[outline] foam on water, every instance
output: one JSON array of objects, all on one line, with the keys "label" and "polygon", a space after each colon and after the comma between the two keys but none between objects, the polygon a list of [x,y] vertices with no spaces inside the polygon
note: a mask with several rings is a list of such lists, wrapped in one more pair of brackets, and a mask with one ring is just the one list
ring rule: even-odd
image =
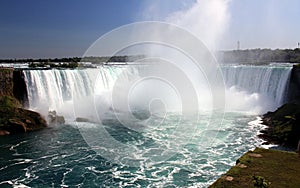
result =
[{"label": "foam on water", "polygon": [[[263,143],[256,136],[257,131],[261,129],[260,124],[247,124],[250,120],[255,119],[255,116],[247,116],[237,113],[231,113],[226,115],[222,127],[207,127],[204,132],[208,137],[218,132],[218,135],[212,144],[204,148],[201,144],[203,140],[203,124],[197,124],[198,128],[192,139],[181,148],[177,147],[177,139],[171,134],[176,127],[174,124],[175,115],[171,115],[158,127],[154,126],[150,126],[143,132],[132,134],[135,139],[124,140],[124,135],[129,133],[127,131],[120,129],[119,125],[106,124],[106,129],[112,133],[116,131],[121,134],[115,135],[116,139],[122,140],[128,143],[135,144],[137,149],[137,156],[140,160],[140,165],[136,167],[132,167],[124,165],[111,163],[94,152],[85,142],[80,135],[75,122],[71,126],[67,125],[49,128],[40,132],[27,135],[23,138],[26,142],[18,140],[12,137],[7,139],[4,145],[1,145],[1,153],[5,153],[5,157],[1,162],[1,166],[5,166],[9,167],[0,170],[1,174],[0,185],[8,185],[10,181],[13,185],[40,186],[115,186],[121,187],[132,186],[142,187],[151,186],[175,186],[180,187],[185,186],[206,187],[233,165],[235,164],[235,160],[244,152]],[[149,163],[148,158],[155,153],[157,148],[164,148],[168,150],[174,150],[175,154],[169,159],[165,161],[153,161]],[[79,126],[88,125],[92,123],[80,123]],[[185,124],[193,124],[193,119]],[[203,122],[205,124],[205,116],[202,116]],[[13,156],[16,152],[20,156]],[[10,150],[12,145],[14,149]],[[161,121],[158,117],[157,121]]]},{"label": "foam on water", "polygon": [[[0,152],[4,154],[0,162],[0,185],[23,186],[85,186],[89,187],[106,186],[113,186],[124,187],[128,186],[143,187],[149,186],[206,187],[214,181],[234,164],[237,158],[248,150],[260,145],[264,142],[256,136],[263,127],[258,120],[253,122],[259,110],[249,113],[254,107],[268,108],[267,104],[261,102],[266,95],[278,106],[284,99],[285,88],[289,78],[290,67],[263,66],[265,67],[226,66],[222,67],[227,85],[227,112],[218,118],[223,119],[222,124],[214,123],[217,119],[210,121],[211,113],[204,111],[200,114],[182,119],[179,113],[166,111],[164,115],[156,114],[141,110],[132,111],[137,119],[133,119],[124,111],[113,110],[109,96],[116,80],[121,76],[123,82],[146,71],[145,67],[112,66],[95,69],[69,70],[24,70],[29,98],[30,108],[41,112],[47,115],[48,110],[55,110],[67,118],[67,125],[54,126],[37,133],[27,134],[20,138],[12,136],[0,138],[5,139],[0,146]],[[90,147],[82,137],[82,131],[98,131],[100,121],[105,130],[117,141],[130,146],[134,149],[131,155],[134,159],[136,166],[128,166],[121,157],[113,159],[120,162],[115,164],[94,151],[107,149],[117,153],[121,148],[107,148],[101,144]],[[95,100],[99,102],[95,112],[100,113],[101,119],[96,118],[98,114],[89,111]],[[85,122],[73,122],[77,116],[87,118],[94,121],[89,123]],[[163,159],[161,153],[166,152],[168,157]],[[232,104],[238,99],[239,107]],[[129,126],[124,126],[124,122],[130,122]],[[254,80],[253,75],[257,75]]]}]

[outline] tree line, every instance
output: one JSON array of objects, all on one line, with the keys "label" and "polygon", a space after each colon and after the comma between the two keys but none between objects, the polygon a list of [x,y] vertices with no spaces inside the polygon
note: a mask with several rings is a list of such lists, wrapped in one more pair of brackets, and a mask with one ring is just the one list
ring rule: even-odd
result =
[{"label": "tree line", "polygon": [[[241,50],[219,51],[218,54],[218,60],[224,63],[230,63],[261,64],[273,62],[281,62],[296,63],[300,63],[300,47],[295,49],[274,49],[276,50],[268,49],[251,49]],[[88,62],[94,64],[103,64],[111,62],[133,62],[145,58],[145,55],[125,55],[121,56],[114,56],[110,57],[106,56],[73,57],[65,58],[47,58],[31,59],[33,58],[25,59],[0,59],[0,63],[28,63],[32,67],[46,67],[44,66],[53,67],[62,67],[71,68],[79,66],[79,62]]]},{"label": "tree line", "polygon": [[220,52],[219,60],[226,63],[262,63],[279,62],[296,63],[300,63],[300,48],[295,48],[297,49],[274,49],[276,50],[268,49],[252,49],[242,50],[224,51]]},{"label": "tree line", "polygon": [[131,55],[129,56],[125,55],[123,56],[111,56],[113,57],[103,56],[99,57],[97,56],[79,57],[59,58],[39,58],[35,59],[31,58],[25,59],[0,59],[0,63],[32,63],[36,62],[43,63],[59,63],[63,62],[68,63],[74,62],[72,63],[87,62],[95,63],[114,62],[122,62],[135,61],[145,57],[142,55]]}]

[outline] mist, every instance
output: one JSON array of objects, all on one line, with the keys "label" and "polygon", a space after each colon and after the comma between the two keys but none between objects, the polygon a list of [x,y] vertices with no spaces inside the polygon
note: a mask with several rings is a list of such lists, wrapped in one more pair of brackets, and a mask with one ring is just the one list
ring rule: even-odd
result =
[{"label": "mist", "polygon": [[[296,48],[300,38],[299,34],[300,30],[299,24],[296,24],[300,17],[300,2],[296,0],[285,1],[275,0],[270,0],[262,1],[258,0],[248,1],[226,0],[214,0],[210,1],[204,0],[199,0],[195,1],[186,1],[182,2],[174,1],[171,2],[167,1],[162,2],[156,1],[146,2],[138,15],[143,17],[142,20],[163,21],[173,23],[183,27],[193,33],[211,49],[216,50],[230,50],[237,49],[237,41],[240,41],[240,45],[241,49],[265,48],[277,49]],[[134,20],[141,20],[139,17]]]}]

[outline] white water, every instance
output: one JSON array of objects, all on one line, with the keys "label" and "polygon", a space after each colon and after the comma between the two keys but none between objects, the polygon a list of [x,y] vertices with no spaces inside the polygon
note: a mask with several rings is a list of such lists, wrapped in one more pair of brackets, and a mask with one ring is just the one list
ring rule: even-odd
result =
[{"label": "white water", "polygon": [[[29,108],[39,112],[45,116],[47,116],[48,112],[54,110],[60,115],[62,115],[69,120],[72,121],[77,117],[83,117],[88,118],[94,121],[98,121],[98,116],[113,108],[112,95],[113,92],[118,93],[114,95],[116,97],[114,105],[119,107],[118,110],[125,109],[118,104],[124,103],[117,98],[122,98],[125,93],[124,92],[131,79],[140,74],[137,71],[134,67],[120,66],[106,66],[95,69],[60,70],[51,69],[53,70],[24,70],[27,87],[29,103]],[[119,79],[123,85],[115,85],[115,82]]]},{"label": "white water", "polygon": [[275,65],[261,66],[239,65],[231,65],[229,66],[223,66],[222,69],[223,76],[227,87],[227,105],[231,110],[256,112],[257,113],[264,113],[269,110],[274,110],[285,102],[287,93],[287,83],[289,82],[290,74],[292,67],[290,66],[281,66]]},{"label": "white water", "polygon": [[31,109],[36,110],[45,115],[47,114],[49,110],[55,110],[60,111],[67,106],[69,102],[76,99],[84,96],[88,96],[92,91],[92,84],[90,79],[91,73],[87,70],[83,71],[71,70],[31,70],[29,71],[25,71],[25,79],[27,86],[28,95],[30,107]]},{"label": "white water", "polygon": [[[122,80],[123,85],[126,85],[126,80],[130,80],[130,77],[138,76],[141,72],[145,72],[146,68],[111,66],[107,66],[96,69],[68,70],[24,70],[27,86],[30,108],[38,111],[45,115],[51,110],[55,110],[68,118],[73,118],[80,116],[92,118],[96,117],[93,106],[96,99],[99,107],[99,100],[100,102],[100,111],[104,112],[112,107],[112,99],[110,95],[113,89],[119,92],[115,97],[115,107],[122,103],[126,106],[128,104],[121,100],[125,97],[122,88],[128,92],[126,86],[114,85],[117,79]],[[226,65],[221,67],[227,88],[226,91],[226,111],[235,111],[250,112],[256,114],[263,113],[279,106],[285,101],[287,85],[289,78],[291,67],[261,66],[250,66],[240,65],[230,66]],[[128,99],[132,104],[141,103],[147,106],[149,101],[153,102],[153,98],[147,98],[147,94],[159,89],[161,93],[155,93],[156,96],[163,92],[166,98],[171,98],[175,94],[167,91],[163,91],[163,87],[154,82],[148,82],[142,86],[139,85],[137,94],[132,98]],[[176,107],[170,103],[181,103],[177,99],[171,99],[163,104],[169,106],[169,111]]]},{"label": "white water", "polygon": [[[84,176],[84,181],[81,185],[88,185],[97,178],[103,177],[103,173],[111,172],[114,182],[104,182],[100,180],[97,185],[102,185],[125,187],[129,185],[144,187],[148,186],[164,187],[170,185],[174,187],[207,187],[233,165],[238,157],[246,151],[262,144],[262,140],[257,138],[257,134],[263,127],[256,122],[247,123],[255,119],[255,115],[248,115],[253,109],[259,107],[267,109],[268,105],[262,95],[275,96],[270,98],[270,104],[278,99],[278,104],[284,99],[285,87],[288,82],[289,67],[264,66],[258,67],[237,65],[222,67],[225,80],[228,84],[226,95],[227,111],[239,111],[237,112],[227,112],[223,118],[222,114],[212,119],[209,113],[184,119],[176,114],[170,113],[164,117],[153,116],[137,119],[130,118],[116,109],[115,114],[120,114],[117,119],[113,116],[106,116],[101,127],[98,123],[80,123],[66,122],[78,129],[71,129],[67,125],[54,127],[54,133],[49,133],[52,129],[48,130],[42,136],[36,135],[45,145],[41,153],[44,159],[44,150],[54,153],[54,157],[50,157],[44,169],[40,168],[40,161],[33,158],[35,162],[32,166],[38,166],[37,170],[32,177],[43,179],[42,173],[48,173],[52,163],[56,165],[57,155],[60,151],[68,149],[68,155],[62,155],[61,163],[68,166],[53,166],[65,172],[62,183],[64,185],[74,185],[75,178]],[[96,69],[70,70],[25,70],[25,76],[28,88],[30,107],[36,110],[44,109],[47,114],[47,109],[54,109],[61,115],[68,116],[72,122],[77,116],[90,118],[98,114],[93,114],[94,101],[99,102],[97,112],[111,111],[112,100],[110,96],[112,88],[116,89],[116,101],[126,106],[123,100],[128,93],[120,93],[131,78],[148,70],[145,65],[141,67],[123,66],[107,66]],[[129,101],[140,104],[148,100],[146,96],[156,96],[148,94],[166,94],[158,83],[146,81],[141,85],[137,85],[137,91]],[[95,152],[107,161],[118,164],[115,166],[106,168],[106,162],[93,161],[99,157],[86,157],[86,153],[91,150]],[[104,167],[105,171],[97,170],[97,176],[85,177],[86,170],[100,169]],[[20,175],[22,180],[18,182],[27,185],[33,184],[29,178],[24,178]],[[70,173],[69,165],[74,166],[81,171],[77,174]],[[83,142],[87,143],[89,147],[84,146],[76,147]],[[122,85],[118,85],[118,79],[122,80]],[[145,115],[141,110],[138,117]],[[79,151],[83,149],[83,159]],[[63,156],[72,156],[69,160]],[[50,179],[44,184],[49,185]],[[221,125],[219,119],[224,119]],[[32,141],[36,142],[36,136]],[[76,165],[72,165],[75,160]]]}]

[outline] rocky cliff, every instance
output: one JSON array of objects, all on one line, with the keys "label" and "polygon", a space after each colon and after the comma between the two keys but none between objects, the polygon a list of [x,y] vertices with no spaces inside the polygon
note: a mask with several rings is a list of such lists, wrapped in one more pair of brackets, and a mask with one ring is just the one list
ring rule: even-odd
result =
[{"label": "rocky cliff", "polygon": [[269,112],[263,115],[263,123],[269,127],[265,130],[261,132],[264,134],[259,135],[270,143],[273,143],[293,148],[293,149],[297,148],[298,143],[300,139],[300,65],[294,65],[291,72],[290,79],[288,86],[288,94],[286,104],[280,107],[274,112]]},{"label": "rocky cliff", "polygon": [[14,70],[13,75],[13,94],[16,99],[24,106],[22,107],[28,108],[29,106],[28,96],[26,84],[23,71],[21,70]]},{"label": "rocky cliff", "polygon": [[298,104],[294,104],[288,103],[279,108],[275,111],[266,113],[263,117],[263,123],[269,127],[261,132],[264,134],[260,135],[260,136],[269,142],[289,147],[296,149],[299,141],[300,139],[300,105]]},{"label": "rocky cliff", "polygon": [[294,65],[291,72],[290,80],[288,88],[288,103],[300,104],[300,66],[298,65]]},{"label": "rocky cliff", "polygon": [[1,68],[0,71],[0,96],[6,95],[7,96],[13,96],[13,74],[14,70],[10,68]]},{"label": "rocky cliff", "polygon": [[47,126],[46,121],[39,113],[24,109],[23,107],[26,102],[27,95],[25,82],[22,78],[22,72],[14,71],[14,69],[8,68],[0,68],[0,115],[1,113],[0,120],[0,135],[4,135],[17,133],[21,133],[29,131],[33,131],[41,129]]}]

